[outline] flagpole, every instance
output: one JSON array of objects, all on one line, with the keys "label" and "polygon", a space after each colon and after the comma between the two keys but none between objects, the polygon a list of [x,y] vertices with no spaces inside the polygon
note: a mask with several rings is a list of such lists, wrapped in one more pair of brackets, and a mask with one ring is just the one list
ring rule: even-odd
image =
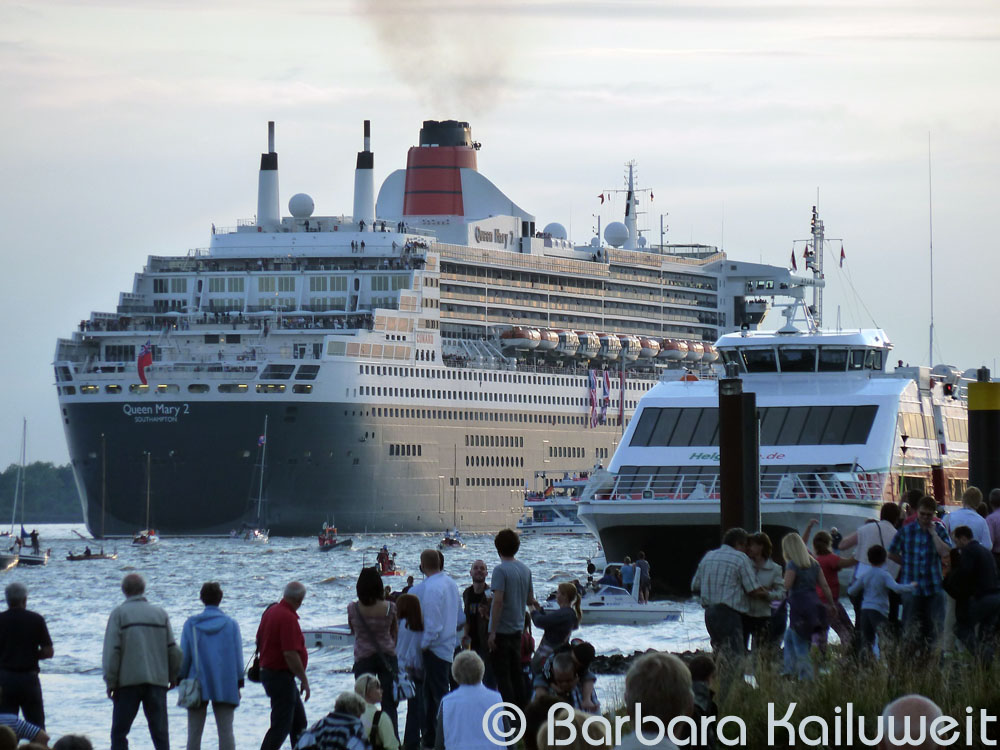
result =
[{"label": "flagpole", "polygon": [[934,363],[934,273],[933,248],[933,217],[932,206],[931,135],[929,131],[928,136],[928,181],[929,237],[929,257],[930,285],[929,306],[930,314],[929,337],[929,356],[928,365],[933,367]]}]

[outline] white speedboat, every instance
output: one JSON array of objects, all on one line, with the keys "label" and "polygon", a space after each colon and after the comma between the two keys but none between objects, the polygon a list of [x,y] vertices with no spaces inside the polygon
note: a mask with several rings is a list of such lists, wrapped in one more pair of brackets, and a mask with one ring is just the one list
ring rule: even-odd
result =
[{"label": "white speedboat", "polygon": [[306,646],[314,648],[343,648],[352,647],[354,643],[354,634],[350,631],[350,627],[347,623],[313,629],[303,629],[303,634]]},{"label": "white speedboat", "polygon": [[[664,622],[678,622],[682,615],[681,611],[670,602],[657,602],[639,603],[638,598],[638,578],[635,579],[632,593],[622,587],[610,585],[600,585],[594,590],[589,590],[581,597],[582,625],[643,625]],[[558,606],[553,600],[544,604],[545,609],[554,609]]]}]

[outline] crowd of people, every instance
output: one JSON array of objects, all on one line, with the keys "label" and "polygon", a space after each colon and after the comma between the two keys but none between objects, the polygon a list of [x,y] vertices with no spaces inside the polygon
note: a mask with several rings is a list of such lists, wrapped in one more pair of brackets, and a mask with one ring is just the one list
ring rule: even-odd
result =
[{"label": "crowd of people", "polygon": [[[772,544],[767,534],[735,528],[725,533],[721,547],[703,556],[691,584],[705,609],[705,622],[715,654],[735,669],[748,667],[747,654],[766,656],[782,646],[783,673],[794,679],[813,679],[812,648],[825,652],[828,630],[834,629],[848,657],[875,658],[887,643],[903,638],[917,653],[935,648],[949,652],[960,646],[975,658],[989,661],[994,653],[1000,625],[1000,489],[991,490],[987,506],[979,489],[970,486],[963,494],[962,507],[949,510],[918,490],[910,491],[901,504],[885,503],[877,520],[871,519],[845,538],[834,529],[812,533],[817,522],[811,520],[801,535],[791,531],[780,540],[784,569],[772,558]],[[853,621],[841,603],[840,570],[853,568],[847,594],[854,610]]]}]

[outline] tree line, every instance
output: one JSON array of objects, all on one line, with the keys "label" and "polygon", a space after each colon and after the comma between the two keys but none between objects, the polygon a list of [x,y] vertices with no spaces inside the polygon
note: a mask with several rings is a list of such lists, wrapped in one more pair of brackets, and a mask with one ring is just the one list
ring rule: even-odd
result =
[{"label": "tree line", "polygon": [[[79,497],[70,464],[57,466],[49,462],[32,462],[25,467],[23,475],[23,518],[25,524],[52,523],[82,523],[84,519]],[[19,466],[12,463],[0,476],[0,527],[5,526],[11,515]],[[20,523],[22,515],[20,500],[15,523]]]}]

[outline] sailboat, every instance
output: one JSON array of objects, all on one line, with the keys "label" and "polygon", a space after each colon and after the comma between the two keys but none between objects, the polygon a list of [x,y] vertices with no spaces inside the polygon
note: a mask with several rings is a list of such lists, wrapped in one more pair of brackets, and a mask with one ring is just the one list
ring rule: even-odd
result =
[{"label": "sailboat", "polygon": [[260,449],[259,481],[256,505],[256,514],[255,525],[244,524],[239,531],[235,529],[230,533],[233,538],[241,538],[245,541],[263,543],[267,543],[269,539],[269,530],[264,527],[264,517],[263,506],[265,501],[263,492],[268,426],[268,415],[265,415],[264,430],[258,441]]},{"label": "sailboat", "polygon": [[[65,558],[69,561],[78,561],[102,559],[109,559],[113,560],[117,559],[117,552],[109,553],[105,553],[102,545],[99,552],[94,552],[87,546],[82,554],[69,552]],[[101,434],[102,454],[102,484],[101,501],[102,505],[101,528],[101,537],[103,540],[105,533],[104,524],[106,504],[106,456],[105,435]],[[83,538],[81,534],[77,534]]]},{"label": "sailboat", "polygon": [[461,537],[457,522],[457,488],[453,494],[453,523],[452,528],[446,530],[445,535],[438,545],[439,550],[462,548],[467,547]]},{"label": "sailboat", "polygon": [[[21,454],[16,483],[14,501],[12,509],[12,518],[10,535],[14,538],[18,504],[20,500],[21,516],[20,530],[11,549],[4,557],[8,558],[12,555],[17,559],[7,567],[11,567],[15,564],[22,565],[45,565],[49,558],[49,551],[42,552],[39,547],[37,532],[33,531],[30,535],[25,532],[23,523],[25,486],[26,452],[26,419],[23,420]],[[31,552],[25,552],[23,546],[24,538],[30,538],[32,543]],[[0,560],[0,567],[4,562]]]},{"label": "sailboat", "polygon": [[159,539],[158,535],[155,529],[151,528],[150,521],[151,485],[151,453],[147,451],[146,454],[146,527],[133,536],[132,544],[138,546],[146,546],[157,543]]}]

